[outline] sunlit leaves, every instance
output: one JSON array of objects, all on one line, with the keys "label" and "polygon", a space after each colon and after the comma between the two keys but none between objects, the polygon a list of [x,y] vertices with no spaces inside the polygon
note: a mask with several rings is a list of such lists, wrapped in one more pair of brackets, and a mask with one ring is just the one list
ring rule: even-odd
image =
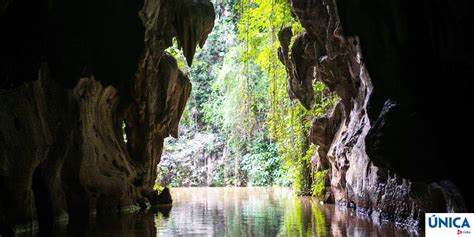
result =
[{"label": "sunlit leaves", "polygon": [[[322,116],[335,101],[334,96],[325,94],[325,86],[320,82],[314,82],[315,102],[311,110],[307,110],[297,101],[289,100],[287,89],[287,75],[284,67],[278,59],[279,44],[277,34],[281,28],[291,26],[294,35],[293,39],[304,30],[298,22],[292,18],[287,0],[242,0],[233,2],[224,1],[225,10],[221,18],[217,18],[214,31],[209,37],[204,49],[198,52],[190,74],[193,85],[193,94],[190,102],[189,117],[193,115],[195,109],[201,117],[196,122],[221,134],[228,150],[227,158],[228,164],[237,167],[229,171],[229,167],[224,168],[223,172],[233,185],[241,178],[253,185],[265,185],[278,183],[290,179],[297,189],[307,188],[312,179],[310,159],[314,152],[307,138],[313,116]],[[180,58],[180,52],[172,48],[168,52]],[[219,183],[228,184],[225,180]],[[234,180],[228,177],[234,175]]]},{"label": "sunlit leaves", "polygon": [[241,15],[238,25],[238,37],[241,41],[243,49],[240,59],[246,64],[253,63],[260,67],[267,82],[267,100],[268,108],[265,122],[271,141],[277,145],[278,153],[288,173],[294,181],[294,186],[298,191],[307,187],[312,178],[308,173],[310,162],[310,157],[315,153],[309,145],[308,136],[312,117],[323,115],[334,102],[334,97],[324,95],[324,85],[320,82],[314,82],[314,89],[316,96],[316,102],[311,110],[307,111],[301,104],[288,98],[286,73],[283,65],[279,62],[277,54],[279,45],[277,38],[278,31],[283,27],[291,26],[293,33],[292,44],[297,35],[304,31],[301,25],[291,17],[290,10],[287,0],[242,0],[237,4],[236,9]]}]

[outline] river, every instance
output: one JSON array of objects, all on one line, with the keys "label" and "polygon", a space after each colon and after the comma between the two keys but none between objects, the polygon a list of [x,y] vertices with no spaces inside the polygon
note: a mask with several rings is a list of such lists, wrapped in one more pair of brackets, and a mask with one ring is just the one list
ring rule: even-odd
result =
[{"label": "river", "polygon": [[139,236],[352,236],[359,237],[417,236],[416,234],[397,229],[392,224],[375,224],[369,218],[358,215],[351,209],[326,204],[322,205],[314,198],[296,196],[290,188],[273,187],[267,188],[253,187],[237,188],[239,187],[210,188],[172,188],[171,192],[174,200],[172,207],[163,207],[158,210],[118,216],[93,218],[88,225],[63,227],[55,233],[60,236],[122,236],[126,237]]}]

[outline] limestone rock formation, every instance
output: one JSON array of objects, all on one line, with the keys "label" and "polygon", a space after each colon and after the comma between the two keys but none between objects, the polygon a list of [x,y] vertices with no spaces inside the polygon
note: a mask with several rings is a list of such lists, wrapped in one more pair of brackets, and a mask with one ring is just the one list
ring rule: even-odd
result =
[{"label": "limestone rock formation", "polygon": [[39,227],[41,231],[51,230],[55,224],[62,221],[79,222],[94,214],[113,213],[148,207],[156,203],[157,195],[153,189],[157,164],[160,160],[164,138],[168,136],[178,137],[178,124],[191,90],[191,84],[187,76],[179,70],[176,60],[163,51],[172,44],[172,38],[177,38],[191,63],[197,44],[203,45],[213,26],[214,18],[213,6],[208,0],[194,1],[189,0],[171,1],[158,0],[132,1],[123,0],[113,1],[33,1],[30,6],[23,1],[3,1],[0,5],[0,29],[2,33],[0,45],[0,152],[0,235],[14,233]]},{"label": "limestone rock formation", "polygon": [[[383,1],[289,0],[292,10],[307,32],[297,37],[291,49],[287,48],[292,34],[285,28],[280,33],[281,46],[279,50],[280,60],[285,64],[289,77],[289,94],[300,101],[306,108],[311,107],[311,91],[303,88],[310,88],[314,80],[320,80],[341,99],[337,106],[324,117],[314,118],[310,136],[312,142],[320,147],[315,157],[316,169],[330,169],[330,181],[326,188],[328,200],[350,207],[381,221],[388,220],[404,226],[420,226],[424,212],[464,211],[473,209],[474,196],[469,184],[474,178],[471,169],[473,165],[472,152],[467,148],[472,146],[472,113],[440,115],[444,108],[457,108],[452,111],[462,111],[473,106],[473,82],[465,77],[473,74],[472,43],[468,43],[462,35],[469,35],[471,14],[465,9],[472,8],[472,3],[453,3],[444,11],[438,1],[419,1],[414,4],[397,1]],[[467,140],[462,138],[465,129],[471,129]],[[457,81],[452,83],[447,78]]]},{"label": "limestone rock formation", "polygon": [[169,188],[165,187],[162,191],[157,197],[156,203],[159,205],[171,205],[173,200],[172,199],[171,194]]},{"label": "limestone rock formation", "polygon": [[315,56],[314,54],[317,50],[315,49],[316,44],[308,45],[306,41],[308,40],[307,34],[303,34],[297,37],[291,50],[292,57],[290,59],[289,45],[293,35],[291,29],[287,27],[281,30],[278,35],[281,46],[278,52],[279,60],[286,66],[286,70],[289,77],[288,86],[288,93],[291,99],[298,99],[306,109],[310,109],[314,98],[312,83],[314,75]]}]

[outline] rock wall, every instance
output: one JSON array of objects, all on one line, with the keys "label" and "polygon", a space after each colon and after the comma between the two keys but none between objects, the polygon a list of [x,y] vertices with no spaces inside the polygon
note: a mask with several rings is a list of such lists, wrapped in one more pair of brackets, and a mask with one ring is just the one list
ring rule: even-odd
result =
[{"label": "rock wall", "polygon": [[414,3],[395,0],[389,1],[368,0],[363,1],[309,0],[289,0],[292,10],[306,31],[297,37],[290,49],[291,30],[282,29],[279,35],[281,44],[279,55],[288,72],[290,97],[298,99],[307,109],[311,107],[313,93],[311,89],[313,81],[320,80],[341,99],[338,103],[326,116],[314,118],[310,135],[312,142],[319,146],[315,162],[316,170],[329,169],[330,173],[326,188],[328,201],[351,207],[380,221],[391,221],[404,226],[421,226],[424,212],[474,211],[472,186],[474,161],[471,148],[473,139],[472,121],[473,95],[473,48],[465,36],[470,35],[472,15],[465,9],[472,9],[472,2],[462,1],[446,5],[440,1],[418,1]]},{"label": "rock wall", "polygon": [[163,51],[172,44],[172,38],[176,37],[190,64],[198,43],[202,46],[213,27],[214,15],[212,4],[208,0],[189,1],[185,0],[175,1],[154,0],[136,1],[117,0],[113,1],[30,1],[13,0],[0,2],[0,30],[2,34],[0,41],[0,143],[0,236],[40,227],[41,232],[51,230],[55,224],[62,221],[81,222],[94,214],[113,213],[148,207],[156,202],[157,196],[153,189],[157,164],[160,160],[164,138],[170,135],[177,137],[178,123],[191,90],[191,82],[178,68],[176,60]]},{"label": "rock wall", "polygon": [[[0,235],[38,227],[46,231],[62,220],[80,221],[95,213],[117,212],[152,205],[157,198],[152,188],[165,136],[177,136],[178,122],[191,89],[188,78],[177,68],[176,60],[164,52],[176,36],[190,64],[197,44],[203,45],[213,25],[214,17],[212,5],[206,0],[149,0],[137,1],[75,0],[64,2],[53,0],[0,0],[0,158]],[[446,2],[438,0],[403,1],[370,0],[358,1],[326,0],[289,0],[293,11],[307,32],[297,37],[290,50],[291,31],[285,29],[279,36],[283,46],[278,54],[288,70],[290,96],[298,99],[308,109],[313,101],[312,82],[319,79],[340,97],[340,102],[326,117],[314,118],[310,139],[319,146],[317,164],[318,169],[331,169],[327,200],[353,207],[377,219],[394,221],[400,224],[415,226],[420,224],[423,211],[473,211],[473,137],[473,45],[470,41],[473,3],[469,1]]]}]

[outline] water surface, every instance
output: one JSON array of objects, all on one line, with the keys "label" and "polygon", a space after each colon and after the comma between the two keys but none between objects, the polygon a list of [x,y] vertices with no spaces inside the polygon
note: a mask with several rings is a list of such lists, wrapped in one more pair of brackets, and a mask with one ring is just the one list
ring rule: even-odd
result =
[{"label": "water surface", "polygon": [[388,223],[381,226],[374,223],[368,218],[359,216],[351,209],[343,208],[332,205],[322,205],[314,198],[296,196],[290,188],[243,188],[229,187],[227,188],[175,188],[171,191],[174,201],[169,217],[159,213],[155,219],[157,236],[173,236],[186,235],[209,236],[362,236],[416,236],[416,235],[396,228]]},{"label": "water surface", "polygon": [[55,236],[121,236],[127,237],[150,236],[332,236],[381,237],[416,236],[416,234],[397,229],[392,224],[385,224],[381,226],[372,222],[369,218],[357,215],[352,209],[343,208],[333,205],[322,205],[314,198],[296,196],[290,188],[243,188],[230,187],[226,188],[172,188],[171,191],[174,201],[172,206],[163,207],[158,210],[153,210],[131,214],[92,218],[88,224],[72,225],[56,230]]}]

